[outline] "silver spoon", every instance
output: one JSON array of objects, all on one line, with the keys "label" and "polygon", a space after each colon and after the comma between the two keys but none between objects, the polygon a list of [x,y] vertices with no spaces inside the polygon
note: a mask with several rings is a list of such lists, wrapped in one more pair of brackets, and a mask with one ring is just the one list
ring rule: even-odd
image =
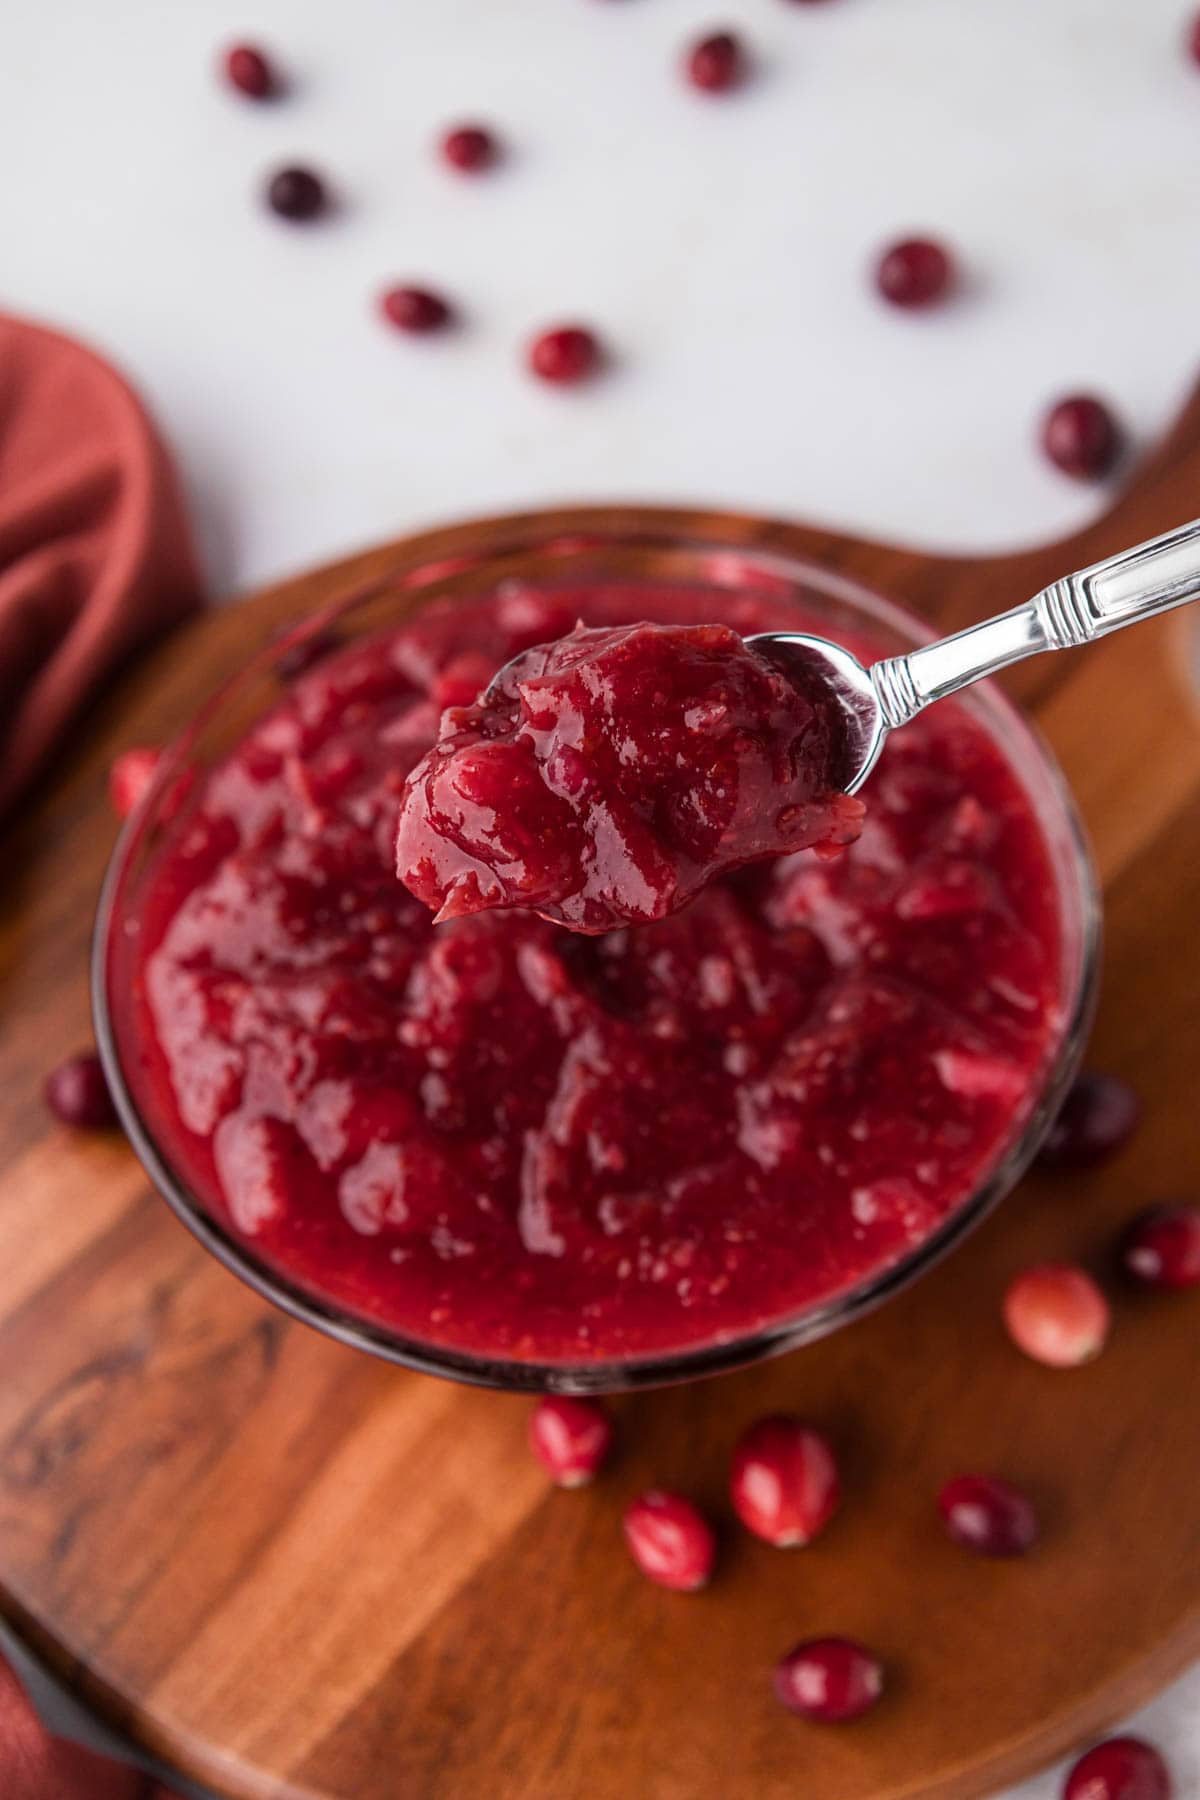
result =
[{"label": "silver spoon", "polygon": [[903,726],[928,705],[1029,656],[1084,645],[1124,627],[1200,598],[1200,524],[1198,520],[1053,583],[1025,604],[898,657],[881,660],[866,668],[850,651],[819,637],[799,633],[773,632],[751,635],[745,643],[790,673],[803,671],[806,684],[821,680],[834,689],[848,716],[847,764],[838,785],[851,795],[862,786],[879,756],[888,732]]}]

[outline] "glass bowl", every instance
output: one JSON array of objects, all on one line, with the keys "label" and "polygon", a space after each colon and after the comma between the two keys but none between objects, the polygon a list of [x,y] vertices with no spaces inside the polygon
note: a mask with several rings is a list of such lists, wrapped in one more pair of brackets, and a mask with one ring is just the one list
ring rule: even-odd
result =
[{"label": "glass bowl", "polygon": [[846,1290],[740,1335],[641,1358],[556,1362],[491,1358],[409,1338],[313,1293],[271,1265],[215,1218],[175,1168],[157,1133],[140,1077],[139,1045],[128,1015],[111,1001],[129,983],[142,877],[155,848],[200,773],[222,759],[255,720],[280,699],[279,657],[319,640],[335,623],[341,643],[388,629],[426,603],[484,594],[508,576],[555,586],[582,580],[636,580],[767,591],[773,598],[789,595],[827,620],[830,635],[867,633],[885,655],[907,650],[931,635],[921,620],[852,581],[783,552],[688,536],[686,519],[614,512],[589,514],[585,534],[549,519],[495,521],[464,530],[470,553],[433,559],[419,541],[389,572],[266,642],[245,668],[207,703],[162,759],[151,790],[117,843],[101,894],[93,953],[93,1000],[99,1049],[122,1124],[153,1183],[183,1221],[220,1261],[276,1306],[344,1343],[424,1372],[512,1390],[575,1392],[615,1391],[709,1375],[803,1345],[859,1317],[939,1261],[1011,1189],[1033,1157],[1078,1066],[1093,1007],[1099,944],[1099,894],[1085,838],[1070,793],[1046,745],[998,689],[982,684],[963,700],[998,741],[1032,801],[1050,851],[1061,919],[1062,975],[1058,1030],[1040,1088],[973,1192],[921,1244]]}]

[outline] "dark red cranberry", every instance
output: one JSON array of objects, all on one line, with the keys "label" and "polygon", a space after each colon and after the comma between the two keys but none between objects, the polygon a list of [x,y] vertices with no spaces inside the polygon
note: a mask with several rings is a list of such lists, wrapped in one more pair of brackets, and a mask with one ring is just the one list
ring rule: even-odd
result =
[{"label": "dark red cranberry", "polygon": [[1121,1259],[1125,1270],[1140,1283],[1157,1289],[1180,1289],[1200,1284],[1200,1207],[1189,1205],[1161,1205],[1147,1210],[1133,1220],[1122,1238]]},{"label": "dark red cranberry", "polygon": [[612,1423],[600,1402],[593,1399],[564,1396],[548,1396],[539,1402],[530,1418],[529,1435],[532,1452],[560,1486],[570,1488],[585,1485],[593,1479],[611,1450],[615,1435]]},{"label": "dark red cranberry", "polygon": [[452,314],[449,304],[437,293],[420,287],[404,285],[389,289],[383,294],[380,305],[385,317],[399,330],[412,334],[424,334],[439,330],[450,322]]},{"label": "dark red cranberry", "polygon": [[76,1129],[103,1130],[116,1124],[116,1115],[100,1061],[94,1053],[88,1051],[69,1058],[50,1074],[44,1085],[44,1096],[47,1106],[61,1122]]},{"label": "dark red cranberry", "polygon": [[1189,54],[1195,62],[1200,63],[1200,15],[1197,15],[1190,24],[1187,31],[1187,46]]},{"label": "dark red cranberry", "polygon": [[1076,1079],[1038,1154],[1041,1165],[1052,1168],[1081,1168],[1101,1162],[1122,1148],[1141,1121],[1142,1107],[1138,1095],[1128,1083],[1116,1077],[1088,1071]]},{"label": "dark red cranberry", "polygon": [[231,47],[224,55],[224,70],[230,84],[246,96],[255,99],[273,98],[280,90],[278,78],[265,54],[257,47],[240,44]]},{"label": "dark red cranberry", "polygon": [[739,40],[733,33],[723,31],[705,37],[692,46],[686,58],[686,74],[692,85],[704,91],[715,92],[727,91],[739,83],[744,73],[744,58]]},{"label": "dark red cranberry", "polygon": [[820,1433],[791,1416],[775,1415],[759,1420],[740,1437],[732,1458],[730,1488],[733,1507],[747,1528],[775,1547],[806,1545],[825,1527],[837,1509],[841,1492],[837,1466],[830,1444]]},{"label": "dark red cranberry", "polygon": [[1044,417],[1041,429],[1042,446],[1048,459],[1067,474],[1082,480],[1099,479],[1110,471],[1121,451],[1121,433],[1113,414],[1103,402],[1093,396],[1077,395],[1065,398],[1053,405]]},{"label": "dark red cranberry", "polygon": [[944,1486],[938,1498],[938,1507],[948,1534],[961,1547],[989,1557],[1010,1557],[1026,1553],[1039,1536],[1038,1518],[1032,1504],[1020,1490],[1000,1478],[977,1475],[965,1475],[952,1480]]},{"label": "dark red cranberry", "polygon": [[528,363],[532,371],[545,381],[563,385],[578,383],[594,373],[600,362],[600,348],[595,335],[584,326],[564,325],[544,331],[532,340],[528,352]]},{"label": "dark red cranberry", "polygon": [[1172,1782],[1167,1766],[1158,1751],[1144,1741],[1132,1736],[1121,1736],[1099,1743],[1083,1755],[1068,1774],[1063,1791],[1063,1800],[1171,1800]]},{"label": "dark red cranberry", "polygon": [[441,139],[441,153],[445,161],[460,171],[478,172],[492,165],[498,158],[498,145],[492,133],[479,125],[464,125],[448,130]]},{"label": "dark red cranberry", "polygon": [[624,1537],[633,1559],[643,1574],[656,1584],[676,1591],[693,1592],[704,1586],[710,1578],[716,1554],[716,1538],[706,1519],[691,1502],[679,1495],[652,1489],[639,1497],[627,1508],[623,1522]]},{"label": "dark red cranberry", "polygon": [[336,633],[328,630],[320,630],[312,632],[280,652],[274,663],[275,672],[279,679],[286,682],[293,681],[315,664],[340,646],[340,640]]},{"label": "dark red cranberry", "polygon": [[876,267],[875,279],[879,291],[892,305],[907,309],[918,309],[937,304],[949,294],[955,279],[954,264],[947,250],[934,240],[913,238],[894,243],[881,254]]},{"label": "dark red cranberry", "polygon": [[883,1668],[876,1656],[852,1640],[831,1637],[801,1643],[779,1662],[774,1672],[774,1691],[782,1704],[805,1718],[836,1724],[858,1718],[875,1704],[883,1690]]},{"label": "dark red cranberry", "polygon": [[321,215],[327,209],[327,195],[323,181],[311,170],[301,167],[289,167],[277,171],[270,179],[267,189],[268,205],[280,216],[294,222],[308,222]]}]

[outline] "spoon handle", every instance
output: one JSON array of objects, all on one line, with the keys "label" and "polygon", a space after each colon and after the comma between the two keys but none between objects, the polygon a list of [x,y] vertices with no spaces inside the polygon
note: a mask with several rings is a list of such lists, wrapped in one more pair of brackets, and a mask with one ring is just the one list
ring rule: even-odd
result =
[{"label": "spoon handle", "polygon": [[1081,646],[1120,628],[1200,598],[1200,521],[1195,521],[1053,583],[1023,605],[905,655],[873,664],[870,673],[884,720],[890,729],[904,724],[925,706],[1035,653]]}]

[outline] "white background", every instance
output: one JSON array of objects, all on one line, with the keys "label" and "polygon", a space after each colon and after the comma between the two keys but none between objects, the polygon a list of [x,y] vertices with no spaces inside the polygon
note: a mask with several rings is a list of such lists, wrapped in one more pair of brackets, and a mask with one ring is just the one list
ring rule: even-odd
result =
[{"label": "white background", "polygon": [[[182,462],[214,591],[226,593],[428,522],[491,509],[582,498],[696,501],[802,516],[941,547],[999,548],[1080,524],[1102,498],[1043,465],[1033,440],[1044,403],[1081,385],[1108,395],[1141,443],[1163,429],[1196,372],[1200,282],[1200,72],[1181,53],[1187,0],[583,0],[0,0],[0,305],[56,323],[106,349],[144,390]],[[880,242],[911,229],[932,229],[958,248],[969,276],[961,299],[933,317],[900,316],[879,304],[863,274]],[[523,373],[521,347],[539,325],[574,316],[593,323],[613,349],[613,371],[584,392],[548,391]],[[680,47],[699,30],[736,24],[755,53],[755,78],[736,96],[701,97],[677,79]],[[264,213],[257,197],[264,173],[283,160],[311,161],[337,186],[339,212],[325,224],[293,228]],[[440,286],[462,307],[463,327],[442,342],[401,339],[375,316],[378,288],[400,278]],[[240,36],[274,46],[295,81],[288,101],[259,107],[226,92],[211,76],[216,48]],[[1200,1676],[1148,1713],[1143,1727],[1173,1755],[1180,1795],[1200,1794]],[[494,123],[510,150],[503,168],[473,181],[441,168],[429,148],[440,126],[474,116]],[[1058,1793],[1050,1776],[1021,1790],[1022,1800]]]}]

